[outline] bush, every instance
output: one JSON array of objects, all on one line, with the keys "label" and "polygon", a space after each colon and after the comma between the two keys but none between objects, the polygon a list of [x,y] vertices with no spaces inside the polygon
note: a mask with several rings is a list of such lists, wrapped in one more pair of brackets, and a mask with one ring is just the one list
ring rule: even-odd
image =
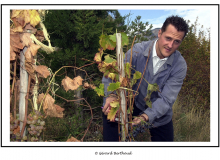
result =
[{"label": "bush", "polygon": [[[196,109],[210,109],[210,39],[205,37],[204,32],[205,31],[199,31],[199,35],[198,36],[196,35],[197,27],[197,20],[194,24],[189,27],[189,31],[184,40],[179,48],[179,50],[185,59],[187,64],[187,74],[180,92],[181,97],[183,97],[182,102],[184,106],[189,107],[189,106],[185,103],[190,102],[183,98],[187,96],[192,101],[198,101]],[[192,108],[187,108],[190,109]]]}]

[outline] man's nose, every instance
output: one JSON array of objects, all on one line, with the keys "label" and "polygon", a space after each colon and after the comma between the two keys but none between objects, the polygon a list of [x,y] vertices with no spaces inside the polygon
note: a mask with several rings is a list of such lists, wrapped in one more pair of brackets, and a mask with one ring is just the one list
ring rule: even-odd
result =
[{"label": "man's nose", "polygon": [[168,44],[168,47],[171,48],[172,48],[173,42],[174,41],[170,41]]}]

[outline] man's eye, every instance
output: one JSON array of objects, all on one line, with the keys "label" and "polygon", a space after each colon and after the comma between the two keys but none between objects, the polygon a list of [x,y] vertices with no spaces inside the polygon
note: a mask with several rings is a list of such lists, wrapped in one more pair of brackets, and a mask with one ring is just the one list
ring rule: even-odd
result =
[{"label": "man's eye", "polygon": [[176,44],[179,44],[181,42],[179,41],[175,41]]},{"label": "man's eye", "polygon": [[166,37],[167,40],[171,40],[171,38],[170,37]]}]

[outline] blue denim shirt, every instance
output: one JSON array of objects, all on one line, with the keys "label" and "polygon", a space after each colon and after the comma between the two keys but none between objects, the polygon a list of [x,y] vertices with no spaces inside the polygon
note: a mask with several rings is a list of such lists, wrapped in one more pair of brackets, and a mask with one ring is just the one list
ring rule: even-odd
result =
[{"label": "blue denim shirt", "polygon": [[[154,41],[146,41],[144,42],[135,44],[133,48],[132,55],[132,67],[143,74],[146,63],[149,54],[150,52],[150,56],[148,62],[147,67],[144,74],[144,78],[151,84],[156,83],[158,84],[160,92],[153,92],[151,96],[152,108],[147,107],[146,103],[144,99],[146,97],[148,84],[145,80],[142,80],[138,91],[139,93],[135,98],[135,105],[146,114],[147,114],[149,118],[149,122],[155,127],[161,126],[166,124],[171,121],[173,113],[172,108],[175,101],[182,86],[184,78],[185,78],[187,69],[187,65],[185,61],[180,52],[176,50],[176,51],[169,56],[167,60],[160,68],[154,76],[153,71],[153,60],[152,55]],[[103,77],[102,82],[104,85],[104,91],[106,96],[111,93],[106,91],[109,83],[113,83],[111,79]],[[130,61],[131,49],[125,54],[125,63]],[[138,86],[140,82],[140,78],[135,85],[134,85],[132,89],[136,91]],[[103,99],[103,104],[104,106],[106,97],[105,96]]]}]

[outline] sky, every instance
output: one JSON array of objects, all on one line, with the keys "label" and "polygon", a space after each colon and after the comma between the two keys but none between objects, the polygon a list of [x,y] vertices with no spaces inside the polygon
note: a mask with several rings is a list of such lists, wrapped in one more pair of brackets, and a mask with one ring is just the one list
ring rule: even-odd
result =
[{"label": "sky", "polygon": [[191,24],[195,22],[197,17],[198,17],[198,24],[201,24],[198,26],[200,29],[203,24],[203,29],[206,33],[207,32],[207,28],[210,28],[211,26],[210,13],[210,9],[206,9],[202,8],[200,9],[137,9],[128,9],[130,10],[124,9],[120,9],[118,10],[122,16],[129,15],[127,14],[131,13],[131,21],[135,19],[137,15],[141,16],[141,21],[144,22],[148,22],[153,25],[153,29],[156,28],[161,28],[163,23],[167,17],[171,16],[172,15],[177,15],[184,18],[187,22],[188,20],[192,23],[188,23]]}]

